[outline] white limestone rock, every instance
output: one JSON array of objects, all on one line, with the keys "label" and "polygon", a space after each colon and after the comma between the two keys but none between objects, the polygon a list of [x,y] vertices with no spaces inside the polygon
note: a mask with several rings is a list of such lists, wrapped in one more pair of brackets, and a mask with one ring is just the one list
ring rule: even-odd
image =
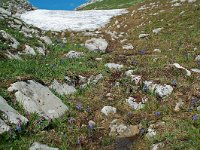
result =
[{"label": "white limestone rock", "polygon": [[174,88],[170,85],[158,85],[156,88],[155,93],[156,95],[162,98],[163,97],[168,96],[172,93],[173,89]]},{"label": "white limestone rock", "polygon": [[157,34],[164,28],[156,28],[158,29],[154,29],[152,32],[156,34]]},{"label": "white limestone rock", "polygon": [[44,41],[47,45],[51,45],[52,43],[51,39],[47,36],[44,36],[39,38]]},{"label": "white limestone rock", "polygon": [[185,68],[180,65],[181,64],[175,63],[171,65],[174,66],[179,69],[182,69],[186,71],[186,75],[189,76],[191,76],[191,72]]},{"label": "white limestone rock", "polygon": [[130,50],[134,49],[134,46],[130,43],[129,43],[125,45],[124,44],[122,48],[125,50]]},{"label": "white limestone rock", "polygon": [[14,124],[18,124],[19,122],[19,121],[23,123],[26,123],[28,121],[25,117],[21,115],[14,109],[9,105],[8,104],[4,98],[0,96],[0,112],[4,113],[3,114],[3,117],[10,123]]},{"label": "white limestone rock", "polygon": [[105,67],[109,68],[111,70],[121,70],[124,66],[119,64],[113,63],[108,63],[104,65],[106,66]]},{"label": "white limestone rock", "polygon": [[60,150],[57,148],[50,147],[48,146],[43,144],[37,143],[39,142],[34,142],[30,148],[28,149],[31,150]]},{"label": "white limestone rock", "polygon": [[93,38],[91,39],[86,41],[85,43],[85,47],[91,51],[98,52],[105,52],[108,46],[108,42],[104,39],[100,38]]},{"label": "white limestone rock", "polygon": [[34,55],[36,55],[36,53],[34,49],[28,45],[25,45],[25,51],[24,49],[25,54]]},{"label": "white limestone rock", "polygon": [[75,58],[79,58],[85,55],[83,54],[85,53],[81,52],[72,51],[68,52],[65,56],[65,57],[70,59]]},{"label": "white limestone rock", "polygon": [[61,95],[68,95],[72,94],[76,92],[76,90],[74,86],[70,86],[65,83],[63,84],[60,83],[56,80],[54,80],[50,87],[50,88],[54,90]]},{"label": "white limestone rock", "polygon": [[141,102],[139,102],[139,103],[135,101],[137,100],[132,97],[128,97],[130,98],[126,99],[126,101],[130,107],[134,109],[135,110],[139,110],[144,108],[145,106],[145,104]]},{"label": "white limestone rock", "polygon": [[192,68],[191,71],[196,73],[200,73],[200,69],[194,68]]},{"label": "white limestone rock", "polygon": [[19,81],[15,83],[11,84],[11,85],[8,89],[8,91],[16,93],[15,94],[16,100],[20,103],[21,103],[25,110],[31,113],[37,113],[41,116],[47,117],[50,118],[57,118],[64,114],[68,109],[68,107],[57,97],[50,91],[48,87],[44,86],[41,84],[33,80],[30,80],[26,81]]},{"label": "white limestone rock", "polygon": [[20,44],[17,40],[3,30],[0,30],[0,38],[3,38],[8,41],[11,47],[15,49],[17,49]]},{"label": "white limestone rock", "polygon": [[150,35],[148,34],[141,34],[140,33],[139,38],[146,38]]},{"label": "white limestone rock", "polygon": [[104,106],[102,110],[100,111],[107,116],[110,114],[115,114],[116,112],[116,108],[111,106]]},{"label": "white limestone rock", "polygon": [[200,55],[197,55],[195,59],[195,61],[200,61]]}]

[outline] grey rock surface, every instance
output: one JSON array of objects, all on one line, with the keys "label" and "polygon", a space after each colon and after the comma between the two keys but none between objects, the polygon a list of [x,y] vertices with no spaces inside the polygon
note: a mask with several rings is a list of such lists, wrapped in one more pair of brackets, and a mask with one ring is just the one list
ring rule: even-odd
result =
[{"label": "grey rock surface", "polygon": [[21,81],[11,84],[11,85],[8,89],[8,91],[16,93],[15,94],[16,100],[21,103],[25,110],[32,113],[37,113],[41,116],[52,118],[57,118],[63,115],[68,109],[68,107],[57,97],[49,90],[49,88],[33,80],[29,80],[27,81]]}]

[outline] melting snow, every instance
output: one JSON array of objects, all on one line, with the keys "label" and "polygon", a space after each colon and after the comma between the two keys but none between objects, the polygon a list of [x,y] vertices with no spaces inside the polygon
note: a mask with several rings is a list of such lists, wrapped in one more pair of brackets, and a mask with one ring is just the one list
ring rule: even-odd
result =
[{"label": "melting snow", "polygon": [[25,13],[21,15],[21,19],[27,23],[35,26],[39,28],[44,30],[59,31],[67,30],[76,31],[82,31],[89,30],[91,31],[102,27],[106,25],[110,20],[113,16],[121,15],[122,14],[127,13],[127,10],[123,9],[103,10],[96,10],[76,11],[72,11],[52,10],[43,10],[39,9],[39,10],[30,11]]}]

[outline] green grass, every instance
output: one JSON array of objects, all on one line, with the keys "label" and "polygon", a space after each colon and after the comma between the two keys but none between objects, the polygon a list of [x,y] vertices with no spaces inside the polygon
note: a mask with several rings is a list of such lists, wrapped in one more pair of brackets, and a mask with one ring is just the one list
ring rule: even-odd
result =
[{"label": "green grass", "polygon": [[143,0],[104,0],[100,2],[96,2],[87,6],[81,9],[84,9],[82,10],[98,9],[114,9],[127,8],[136,4],[137,3],[145,1]]}]

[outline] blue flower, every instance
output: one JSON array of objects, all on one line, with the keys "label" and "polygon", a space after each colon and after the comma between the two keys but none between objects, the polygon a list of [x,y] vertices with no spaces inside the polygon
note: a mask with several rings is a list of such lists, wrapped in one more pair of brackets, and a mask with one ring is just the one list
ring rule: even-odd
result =
[{"label": "blue flower", "polygon": [[76,119],[71,117],[68,121],[70,124],[75,123],[76,120],[74,120]]},{"label": "blue flower", "polygon": [[144,55],[146,52],[146,50],[141,50],[140,49],[139,54]]},{"label": "blue flower", "polygon": [[158,118],[161,114],[161,112],[155,112],[155,114]]},{"label": "blue flower", "polygon": [[174,86],[177,86],[177,80],[175,78],[172,82],[173,87]]},{"label": "blue flower", "polygon": [[89,106],[86,108],[86,112],[89,113],[91,112],[91,110]]},{"label": "blue flower", "polygon": [[76,108],[81,111],[82,109],[82,104],[80,103],[76,105]]},{"label": "blue flower", "polygon": [[192,98],[192,102],[191,102],[193,106],[193,107],[197,107],[197,102],[198,100],[194,98]]},{"label": "blue flower", "polygon": [[197,114],[193,116],[192,119],[193,121],[197,121],[198,119],[198,115]]},{"label": "blue flower", "polygon": [[22,124],[18,123],[16,129],[17,132],[21,132],[21,125]]},{"label": "blue flower", "polygon": [[148,88],[146,84],[143,86],[143,91],[146,92],[147,92]]}]

